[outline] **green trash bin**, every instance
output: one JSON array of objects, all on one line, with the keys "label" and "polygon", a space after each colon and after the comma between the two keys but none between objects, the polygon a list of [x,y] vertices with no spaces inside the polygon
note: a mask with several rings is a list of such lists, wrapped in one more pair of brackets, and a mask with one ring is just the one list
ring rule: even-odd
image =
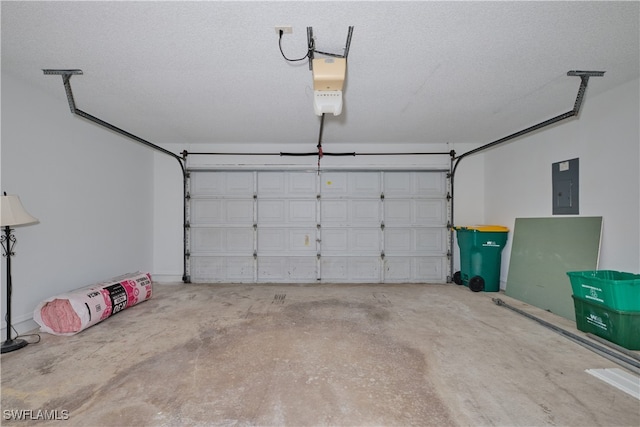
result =
[{"label": "green trash bin", "polygon": [[507,241],[508,233],[508,227],[490,225],[485,226],[455,227],[458,245],[460,249],[460,271],[455,273],[453,279],[455,283],[466,286],[473,291],[499,292],[500,286],[501,254]]}]

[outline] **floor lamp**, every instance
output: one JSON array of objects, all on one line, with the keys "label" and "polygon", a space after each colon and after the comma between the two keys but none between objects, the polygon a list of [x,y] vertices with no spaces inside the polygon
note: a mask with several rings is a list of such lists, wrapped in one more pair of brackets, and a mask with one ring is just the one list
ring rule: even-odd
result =
[{"label": "floor lamp", "polygon": [[11,297],[12,293],[11,270],[11,258],[14,254],[13,249],[16,242],[16,238],[11,227],[33,224],[39,221],[26,211],[17,195],[7,195],[5,191],[0,198],[0,224],[3,229],[3,233],[0,237],[0,241],[2,245],[3,254],[6,258],[6,325],[7,329],[6,334],[6,341],[2,342],[1,347],[1,353],[5,353],[17,350],[26,346],[28,342],[22,339],[11,339],[12,326],[11,319]]}]

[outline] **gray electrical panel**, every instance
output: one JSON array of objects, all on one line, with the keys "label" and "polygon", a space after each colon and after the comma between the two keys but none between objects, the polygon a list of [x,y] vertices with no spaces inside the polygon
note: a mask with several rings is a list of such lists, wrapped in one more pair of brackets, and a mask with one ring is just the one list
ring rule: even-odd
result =
[{"label": "gray electrical panel", "polygon": [[552,180],[553,206],[552,211],[553,215],[575,215],[579,214],[579,158],[568,160],[552,164]]}]

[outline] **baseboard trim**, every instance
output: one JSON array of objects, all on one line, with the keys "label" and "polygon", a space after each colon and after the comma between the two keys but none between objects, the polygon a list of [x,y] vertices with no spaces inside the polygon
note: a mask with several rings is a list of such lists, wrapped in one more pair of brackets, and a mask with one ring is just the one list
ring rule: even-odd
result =
[{"label": "baseboard trim", "polygon": [[[20,335],[33,332],[39,330],[39,325],[34,321],[32,317],[25,320],[19,321],[12,325],[18,333]],[[7,328],[5,323],[1,329],[1,333],[2,341],[3,341],[7,338],[6,332]],[[12,332],[12,336],[16,333]]]},{"label": "baseboard trim", "polygon": [[159,274],[151,274],[153,282],[161,284],[183,284],[182,277],[181,275]]}]

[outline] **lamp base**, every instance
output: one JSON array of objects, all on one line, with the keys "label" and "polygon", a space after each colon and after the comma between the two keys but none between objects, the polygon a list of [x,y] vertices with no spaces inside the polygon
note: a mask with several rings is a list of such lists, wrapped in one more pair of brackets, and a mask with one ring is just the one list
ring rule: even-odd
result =
[{"label": "lamp base", "polygon": [[2,342],[1,348],[1,352],[2,354],[20,349],[28,345],[28,342],[22,339],[13,339]]}]

